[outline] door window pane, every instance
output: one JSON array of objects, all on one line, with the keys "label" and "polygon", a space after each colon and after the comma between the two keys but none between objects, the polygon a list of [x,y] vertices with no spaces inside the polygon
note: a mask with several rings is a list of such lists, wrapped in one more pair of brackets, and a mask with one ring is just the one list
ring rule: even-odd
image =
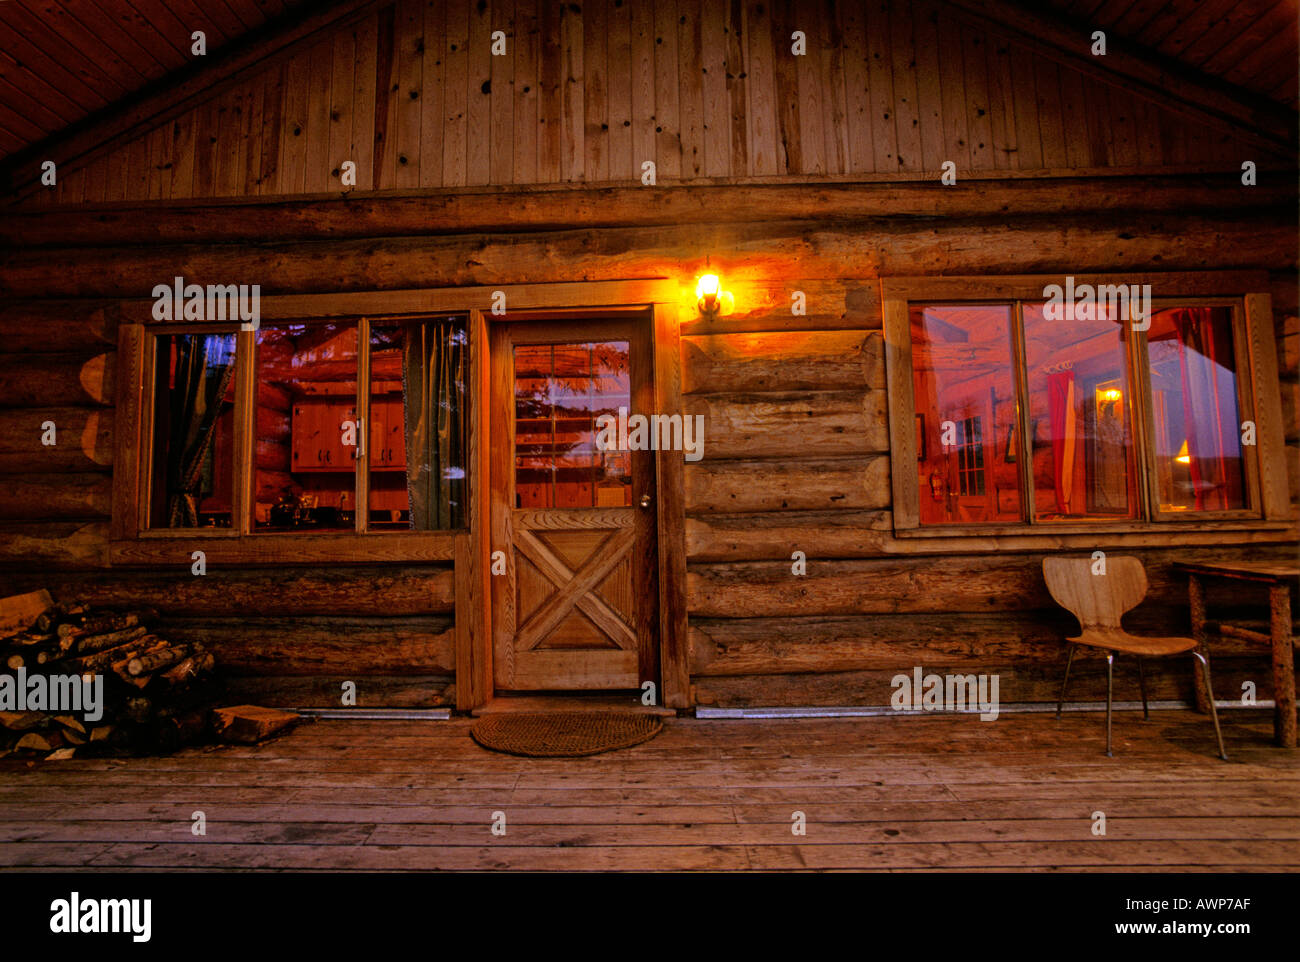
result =
[{"label": "door window pane", "polygon": [[1239,510],[1246,507],[1236,364],[1230,307],[1179,307],[1154,311],[1147,335],[1158,499],[1161,512],[1185,512]]},{"label": "door window pane", "polygon": [[354,526],[355,495],[357,356],[357,329],[354,322],[261,326],[256,335],[254,466],[254,530],[263,531],[351,530]]},{"label": "door window pane", "polygon": [[155,340],[155,379],[149,527],[154,528],[231,527],[232,513],[234,432],[234,384],[236,336],[232,334],[180,334],[159,336]]},{"label": "door window pane", "polygon": [[515,393],[515,477],[516,507],[527,508],[619,507],[631,505],[631,464],[629,451],[598,450],[596,419],[605,413],[618,418],[620,407],[626,417],[630,408],[629,344],[625,340],[587,343],[517,345],[514,349]]},{"label": "door window pane", "polygon": [[919,509],[921,524],[1016,522],[1023,518],[1018,467],[1011,438],[1016,418],[1016,393],[1011,332],[1012,306],[1001,305],[914,305],[910,313],[917,426]]},{"label": "door window pane", "polygon": [[1032,462],[1034,513],[1038,521],[1064,521],[1094,518],[1131,518],[1136,516],[1136,471],[1130,412],[1131,394],[1128,382],[1126,360],[1127,324],[1117,316],[1092,319],[1046,320],[1041,303],[1022,305],[1030,419],[1033,429]]},{"label": "door window pane", "polygon": [[465,399],[469,363],[465,325],[462,318],[434,318],[372,324],[370,336],[371,359],[370,409],[367,439],[369,468],[369,530],[441,530],[463,527],[466,514],[466,450],[468,435],[467,409]]}]

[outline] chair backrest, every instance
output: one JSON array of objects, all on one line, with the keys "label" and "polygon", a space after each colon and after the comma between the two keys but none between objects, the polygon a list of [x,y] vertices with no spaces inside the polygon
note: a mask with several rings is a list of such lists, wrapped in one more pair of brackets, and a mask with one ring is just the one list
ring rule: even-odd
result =
[{"label": "chair backrest", "polygon": [[1048,591],[1056,602],[1074,614],[1085,632],[1091,628],[1120,628],[1122,615],[1138,605],[1145,596],[1149,586],[1141,560],[1131,556],[1108,556],[1105,560],[1105,574],[1094,574],[1092,557],[1050,557],[1043,560],[1043,572]]}]

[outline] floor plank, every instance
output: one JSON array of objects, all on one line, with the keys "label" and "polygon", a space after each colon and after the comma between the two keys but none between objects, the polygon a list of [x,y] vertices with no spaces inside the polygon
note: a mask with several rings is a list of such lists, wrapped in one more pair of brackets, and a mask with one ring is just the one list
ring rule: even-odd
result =
[{"label": "floor plank", "polygon": [[[77,759],[56,763],[0,758],[0,869],[395,871],[938,871],[1274,871],[1300,868],[1300,770],[1294,754],[1271,746],[1271,713],[1240,711],[1224,719],[1230,763],[1215,758],[1204,715],[1159,711],[1148,723],[1129,712],[1117,719],[1115,757],[1102,755],[1098,715],[1005,715],[993,724],[959,716],[729,721],[668,718],[661,736],[628,750],[580,759],[524,759],[485,751],[467,736],[471,721],[318,721],[260,746],[193,748],[159,759]],[[205,812],[207,835],[191,834],[195,811]],[[490,832],[495,812],[505,812],[506,835]],[[1106,813],[1106,835],[1091,834],[1097,811]],[[804,835],[792,834],[796,812],[802,813]]]}]

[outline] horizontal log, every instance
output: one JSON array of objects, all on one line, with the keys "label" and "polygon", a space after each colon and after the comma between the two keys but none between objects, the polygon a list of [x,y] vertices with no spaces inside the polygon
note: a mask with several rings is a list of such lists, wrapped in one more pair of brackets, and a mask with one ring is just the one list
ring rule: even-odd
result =
[{"label": "horizontal log", "polygon": [[108,549],[109,527],[106,522],[2,522],[0,526],[0,564],[25,564],[44,567],[85,568],[105,567],[108,563]]},{"label": "horizontal log", "polygon": [[101,352],[107,346],[116,345],[120,307],[116,301],[73,301],[31,300],[0,303],[0,343],[6,353],[72,353],[89,354]]},{"label": "horizontal log", "polygon": [[105,405],[114,403],[114,377],[116,369],[116,352],[105,352],[93,356],[58,354],[0,355],[0,407],[46,407],[68,405]]},{"label": "horizontal log", "polygon": [[0,218],[0,239],[11,244],[143,244],[203,241],[213,242],[442,234],[500,229],[553,230],[579,222],[597,228],[762,222],[776,212],[821,223],[849,222],[874,217],[975,217],[994,210],[1004,217],[1082,211],[1200,211],[1211,213],[1242,205],[1273,210],[1295,206],[1295,184],[1259,185],[1246,198],[1218,175],[1191,175],[1078,177],[1010,180],[972,175],[944,187],[929,179],[914,183],[775,184],[660,186],[650,192],[638,187],[499,187],[489,190],[423,192],[417,196],[348,194],[336,199],[207,201],[167,205],[128,203],[81,210],[10,211]]},{"label": "horizontal log", "polygon": [[783,511],[743,514],[716,514],[686,518],[686,545],[688,561],[772,560],[791,557],[792,551],[802,551],[806,557],[833,558],[878,556],[887,553],[894,539],[890,511]]},{"label": "horizontal log", "polygon": [[[690,565],[687,576],[688,609],[693,617],[779,617],[900,613],[934,611],[979,612],[1050,609],[1055,607],[1046,590],[1041,571],[1042,553],[989,556],[926,557],[903,559],[820,561],[809,557],[806,575],[794,575],[790,561]],[[1176,561],[1280,558],[1294,555],[1294,549],[1245,545],[1232,547],[1139,549],[1123,552],[1143,559],[1150,587],[1145,604],[1186,604],[1186,577],[1170,570],[1169,565]]]},{"label": "horizontal log", "polygon": [[703,458],[708,459],[735,459],[853,455],[888,452],[888,433],[885,390],[793,393],[777,395],[755,394],[693,396],[682,399],[685,414],[704,416]]},{"label": "horizontal log", "polygon": [[883,456],[861,458],[825,459],[804,459],[771,462],[729,461],[687,463],[685,467],[685,508],[688,513],[842,509],[847,510],[867,510],[888,507],[890,500],[889,458]]},{"label": "horizontal log", "polygon": [[[86,408],[52,407],[24,409],[0,409],[0,474],[27,473],[82,472],[105,468],[112,464],[113,452],[112,443],[113,411]],[[53,422],[55,445],[44,445],[41,439],[46,435],[45,422]]]},{"label": "horizontal log", "polygon": [[[189,283],[259,283],[267,295],[662,277],[665,264],[679,264],[685,252],[699,250],[699,231],[689,225],[526,234],[303,242],[294,244],[182,245],[159,247],[67,248],[55,259],[48,252],[23,248],[0,253],[0,292],[11,297],[147,297],[160,277],[184,276]],[[1122,265],[1130,270],[1187,270],[1282,267],[1295,264],[1297,240],[1293,224],[1274,211],[1259,215],[1233,209],[1230,215],[1137,215],[1117,221],[1111,214],[1081,213],[1067,218],[939,220],[928,222],[865,221],[835,226],[781,223],[718,226],[710,235],[717,271],[752,277],[842,277],[848,264],[861,277],[955,273],[1105,272]]]},{"label": "horizontal log", "polygon": [[[691,674],[703,676],[884,670],[909,671],[913,665],[944,664],[1062,664],[1066,638],[1078,634],[1077,622],[1061,608],[1039,611],[1013,611],[995,614],[961,614],[934,612],[835,618],[800,617],[784,618],[692,619],[690,627]],[[1187,636],[1191,630],[1186,606],[1144,605],[1124,622],[1127,629],[1140,635]],[[1211,658],[1259,656],[1263,664],[1268,651],[1235,639],[1216,639],[1210,644]]]},{"label": "horizontal log", "polygon": [[[736,306],[732,313],[722,316],[701,316],[690,302],[693,286],[686,291],[687,310],[681,316],[680,333],[684,336],[696,336],[799,331],[881,330],[883,322],[878,283],[842,279],[796,278],[787,274],[736,277],[728,273],[723,286],[733,294]],[[792,314],[797,295],[802,295],[804,314]]]},{"label": "horizontal log", "polygon": [[283,567],[269,571],[214,568],[210,562],[206,576],[193,576],[188,559],[169,569],[92,573],[16,570],[0,574],[4,596],[28,589],[17,586],[48,587],[55,599],[77,599],[97,607],[124,608],[152,607],[165,617],[216,617],[239,611],[267,617],[312,615],[373,616],[378,613],[393,617],[447,613],[453,610],[454,586],[451,568],[444,566],[335,567],[303,570]]},{"label": "horizontal log", "polygon": [[[885,556],[970,555],[1052,550],[1077,551],[1096,549],[1099,534],[1086,528],[1059,534],[1040,527],[1032,533],[930,537],[894,536],[892,512],[810,511],[785,510],[731,514],[695,511],[686,521],[687,558],[692,561],[786,560],[794,549],[803,550],[809,558],[828,559],[876,558]],[[1249,524],[1235,527],[1213,527],[1189,530],[1163,525],[1106,534],[1106,540],[1112,551],[1180,545],[1284,545],[1295,541],[1294,530],[1281,527],[1253,528]]]},{"label": "horizontal log", "polygon": [[712,394],[873,389],[883,387],[883,337],[878,333],[866,334],[851,331],[730,334],[682,337],[682,390],[684,394]]},{"label": "horizontal log", "polygon": [[11,475],[0,484],[0,520],[47,520],[108,518],[111,512],[111,476],[103,473],[66,473],[68,474]]},{"label": "horizontal log", "polygon": [[230,674],[226,679],[227,698],[264,706],[290,708],[342,708],[343,683],[350,682],[355,686],[356,708],[426,708],[444,706],[452,707],[455,703],[455,688],[453,679],[446,675],[431,675],[421,676],[404,673],[393,675],[366,675],[356,671],[334,676],[278,676]]},{"label": "horizontal log", "polygon": [[[897,674],[911,674],[911,666],[904,671],[881,670],[785,675],[702,676],[693,682],[696,703],[701,706],[746,707],[889,706],[896,687],[891,684]],[[923,664],[924,674],[997,675],[999,705],[1015,703],[1056,703],[1066,659],[1063,650],[1058,664]],[[1193,675],[1191,658],[1145,659],[1147,691],[1151,700],[1193,700]],[[1213,682],[1217,698],[1230,698],[1240,692],[1243,680],[1256,683],[1256,698],[1271,698],[1267,668],[1254,659],[1220,659],[1215,661]],[[1105,660],[1094,652],[1084,651],[1077,655],[1070,674],[1069,702],[1104,702],[1106,693]],[[1115,699],[1139,702],[1140,694],[1134,661],[1120,657],[1115,670]],[[1122,738],[1123,724],[1141,724],[1141,712],[1116,715],[1117,737]],[[1105,742],[1104,715],[1094,714],[1097,752]],[[1214,746],[1214,730],[1207,716],[1204,729],[1206,752]],[[971,715],[970,724],[981,725],[977,715]]]},{"label": "horizontal log", "polygon": [[255,444],[255,465],[260,470],[285,473],[289,471],[291,464],[291,449],[287,435],[284,439],[259,437]]},{"label": "horizontal log", "polygon": [[1046,611],[986,615],[931,613],[842,618],[784,618],[692,619],[690,627],[691,671],[693,675],[787,674],[865,670],[909,671],[915,664],[1014,664],[1025,660],[1059,662],[1064,648],[1065,633],[1075,631],[1074,620],[1062,612]]},{"label": "horizontal log", "polygon": [[[260,397],[256,412],[256,436],[260,439],[267,439],[288,438],[291,432],[292,426],[291,418],[288,407],[278,410],[260,403]],[[259,394],[262,392],[259,386]]]},{"label": "horizontal log", "polygon": [[400,674],[404,671],[421,674],[453,674],[455,670],[454,631],[449,617],[433,616],[418,618],[369,617],[365,618],[276,618],[170,619],[162,628],[170,640],[201,644],[213,652],[222,668],[243,674],[294,675]]}]

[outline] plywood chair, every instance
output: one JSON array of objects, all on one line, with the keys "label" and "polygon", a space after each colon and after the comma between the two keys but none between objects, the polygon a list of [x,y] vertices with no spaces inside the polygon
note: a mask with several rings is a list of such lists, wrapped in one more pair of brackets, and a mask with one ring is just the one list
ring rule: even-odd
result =
[{"label": "plywood chair", "polygon": [[1201,665],[1221,758],[1227,760],[1210,682],[1208,655],[1198,650],[1195,639],[1176,637],[1147,637],[1129,634],[1121,625],[1122,616],[1141,602],[1147,593],[1148,583],[1141,560],[1130,556],[1112,556],[1105,559],[1105,574],[1093,574],[1093,561],[1090,557],[1074,558],[1045,557],[1042,568],[1048,591],[1057,603],[1072,613],[1080,623],[1081,631],[1077,637],[1067,638],[1069,652],[1056,717],[1061,715],[1069,679],[1070,669],[1078,644],[1103,649],[1106,655],[1107,676],[1106,755],[1112,756],[1112,718],[1113,666],[1116,653],[1134,654],[1138,664],[1144,719],[1150,717],[1141,657],[1174,655],[1190,652]]}]

